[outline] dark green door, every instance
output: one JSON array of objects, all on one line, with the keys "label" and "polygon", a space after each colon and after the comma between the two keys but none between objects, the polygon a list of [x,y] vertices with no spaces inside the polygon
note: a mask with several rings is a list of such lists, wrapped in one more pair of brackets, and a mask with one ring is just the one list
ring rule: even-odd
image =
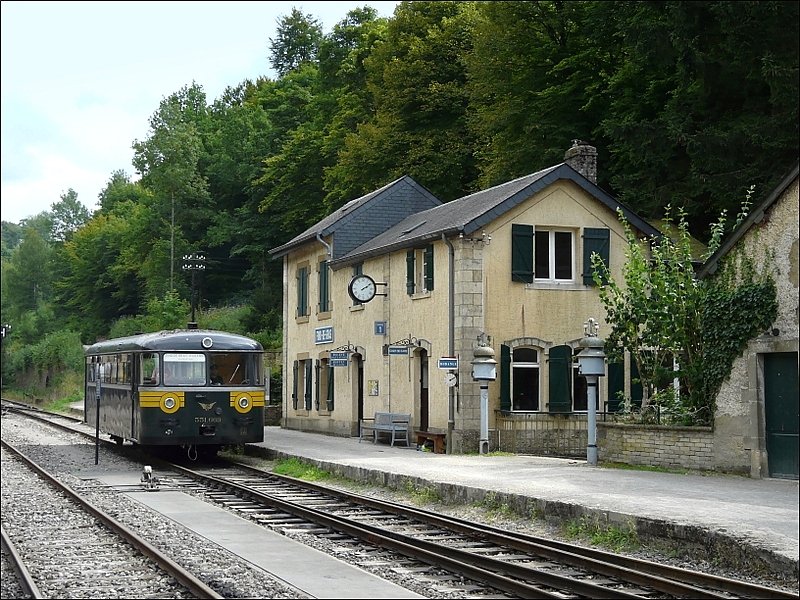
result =
[{"label": "dark green door", "polygon": [[771,477],[791,479],[798,479],[798,434],[800,415],[798,400],[798,353],[789,352],[764,354],[764,388],[766,431],[766,446],[768,458],[768,470]]}]

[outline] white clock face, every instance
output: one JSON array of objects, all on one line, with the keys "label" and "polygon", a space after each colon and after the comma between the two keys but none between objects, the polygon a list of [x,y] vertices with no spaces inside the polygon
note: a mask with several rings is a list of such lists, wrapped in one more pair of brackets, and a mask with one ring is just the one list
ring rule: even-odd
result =
[{"label": "white clock face", "polygon": [[356,300],[362,302],[368,302],[375,296],[376,290],[376,285],[373,279],[366,275],[358,275],[350,282],[350,292],[352,297]]}]

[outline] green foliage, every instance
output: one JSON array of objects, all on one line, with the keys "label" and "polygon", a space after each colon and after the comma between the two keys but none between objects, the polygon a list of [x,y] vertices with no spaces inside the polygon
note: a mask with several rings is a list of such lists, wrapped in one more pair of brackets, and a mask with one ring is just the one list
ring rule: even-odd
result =
[{"label": "green foliage", "polygon": [[[9,381],[4,378],[4,386],[8,385],[36,398],[53,398],[66,395],[73,397],[78,393],[82,398],[84,356],[82,344],[78,332],[63,330],[47,334],[35,343],[29,344],[12,343],[5,351],[10,374]],[[4,359],[4,375],[6,362]]]},{"label": "green foliage", "polygon": [[328,480],[332,477],[331,473],[309,463],[297,458],[292,458],[280,461],[276,463],[273,469],[275,473],[309,481],[323,481]]},{"label": "green foliage", "polygon": [[588,540],[594,545],[603,547],[616,552],[636,550],[641,546],[634,523],[624,527],[620,527],[602,524],[599,520],[584,516],[579,519],[569,520],[562,526],[567,539],[575,539]]},{"label": "green foliage", "polygon": [[[659,414],[659,420],[688,425],[713,423],[716,397],[724,380],[729,376],[734,360],[742,351],[750,339],[767,329],[777,314],[776,290],[770,267],[773,262],[767,257],[762,263],[766,267],[759,272],[753,260],[736,253],[737,261],[714,279],[699,280],[695,278],[690,237],[685,213],[679,212],[676,240],[667,235],[649,238],[647,248],[636,236],[620,211],[619,215],[627,238],[626,261],[623,267],[624,286],[617,283],[608,269],[596,254],[592,256],[595,280],[611,331],[606,338],[606,350],[610,361],[620,361],[627,351],[636,365],[643,390],[641,411],[644,416]],[[713,229],[710,249],[716,248],[725,230],[723,213]],[[677,394],[672,384],[675,377],[680,381],[681,393]],[[737,221],[741,221],[749,203],[749,195]],[[667,223],[671,223],[670,208],[666,207]]]}]

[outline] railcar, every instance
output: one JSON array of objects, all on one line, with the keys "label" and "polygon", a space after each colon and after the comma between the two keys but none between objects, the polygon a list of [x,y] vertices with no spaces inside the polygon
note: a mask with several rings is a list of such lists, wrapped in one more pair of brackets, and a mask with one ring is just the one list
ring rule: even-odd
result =
[{"label": "railcar", "polygon": [[263,442],[266,383],[262,344],[247,337],[217,330],[188,329],[155,332],[97,342],[85,349],[85,421],[121,444],[126,440],[144,447],[172,447],[184,449],[191,460],[203,455],[214,455],[222,446]]}]

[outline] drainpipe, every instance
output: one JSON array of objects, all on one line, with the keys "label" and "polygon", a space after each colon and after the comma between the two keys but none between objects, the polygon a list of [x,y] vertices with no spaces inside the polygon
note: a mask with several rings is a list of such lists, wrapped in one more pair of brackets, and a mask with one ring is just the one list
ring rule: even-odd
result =
[{"label": "drainpipe", "polygon": [[[454,264],[454,246],[442,232],[441,238],[447,245],[449,249],[449,279],[448,302],[448,356],[454,356],[454,280],[455,267]],[[446,436],[446,454],[452,454],[452,438],[455,421],[455,402],[456,386],[451,386],[448,391],[449,396],[448,409],[447,438]]]},{"label": "drainpipe", "polygon": [[330,245],[324,241],[320,233],[317,233],[316,236],[317,241],[319,241],[326,249],[326,253],[329,258],[332,258],[332,249]]}]

